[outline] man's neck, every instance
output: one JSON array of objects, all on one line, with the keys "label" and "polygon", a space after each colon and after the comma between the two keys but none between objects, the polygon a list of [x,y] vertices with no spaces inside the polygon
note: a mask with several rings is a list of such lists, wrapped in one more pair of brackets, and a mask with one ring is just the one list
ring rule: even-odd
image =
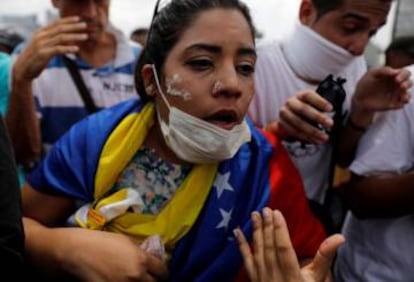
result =
[{"label": "man's neck", "polygon": [[98,40],[88,40],[80,46],[80,50],[78,53],[79,57],[90,65],[96,68],[101,67],[111,61],[115,59],[116,53],[117,43],[115,38],[113,34],[108,33],[104,33]]}]

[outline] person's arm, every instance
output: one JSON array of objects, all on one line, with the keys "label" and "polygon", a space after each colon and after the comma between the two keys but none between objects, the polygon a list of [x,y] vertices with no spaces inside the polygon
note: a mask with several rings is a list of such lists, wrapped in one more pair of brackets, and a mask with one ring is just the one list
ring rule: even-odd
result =
[{"label": "person's arm", "polygon": [[126,235],[103,231],[78,228],[60,227],[47,227],[62,225],[63,220],[73,212],[74,206],[74,200],[69,198],[55,196],[39,192],[27,185],[23,189],[24,227],[26,234],[26,241],[25,245],[27,258],[36,271],[50,277],[60,277],[69,275],[78,278],[82,281],[154,281],[167,277],[167,269],[164,263],[158,258],[142,250],[139,245]]},{"label": "person's arm", "polygon": [[9,109],[6,115],[6,120],[14,148],[16,157],[18,162],[24,164],[30,163],[38,158],[41,152],[41,144],[40,125],[37,116],[32,90],[33,79],[34,81],[46,67],[52,57],[60,54],[73,53],[78,52],[79,48],[76,44],[87,39],[87,35],[81,32],[86,27],[85,23],[80,22],[79,17],[71,17],[61,19],[52,24],[41,29],[36,32],[20,54],[17,55],[12,67],[12,79]]},{"label": "person's arm", "polygon": [[399,109],[409,102],[410,96],[408,92],[412,85],[410,78],[411,73],[407,70],[401,69],[393,69],[389,67],[380,67],[382,68],[371,69],[362,77],[358,83],[352,100],[351,111],[347,121],[341,133],[338,151],[338,164],[343,167],[347,167],[353,161],[359,141],[365,131],[372,123],[375,113],[381,111],[394,110]]},{"label": "person's arm", "polygon": [[414,190],[412,186],[414,182],[414,172],[412,171],[399,175],[385,174],[377,176],[364,177],[353,174],[350,182],[348,187],[347,185],[346,193],[350,208],[356,216],[361,217],[382,217],[382,218],[403,216],[414,212],[413,199],[414,201]]},{"label": "person's arm", "polygon": [[10,274],[14,274],[13,269],[17,270],[23,267],[24,257],[24,233],[22,223],[22,216],[20,190],[18,182],[17,172],[11,146],[4,123],[2,118],[0,118],[0,259],[2,263],[2,271],[5,276],[10,270]]},{"label": "person's arm", "polygon": [[26,165],[40,157],[41,149],[40,124],[37,115],[32,94],[32,81],[24,78],[19,73],[19,67],[15,64],[12,68],[12,81],[9,108],[6,115],[6,120],[8,128],[12,141],[17,162]]}]

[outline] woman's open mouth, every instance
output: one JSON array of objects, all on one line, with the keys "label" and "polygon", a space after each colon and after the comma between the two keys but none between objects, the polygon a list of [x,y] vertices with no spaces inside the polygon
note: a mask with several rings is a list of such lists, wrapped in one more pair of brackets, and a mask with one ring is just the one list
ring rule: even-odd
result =
[{"label": "woman's open mouth", "polygon": [[204,120],[226,130],[230,130],[235,126],[240,123],[240,121],[238,115],[235,111],[231,110],[221,110],[206,118]]}]

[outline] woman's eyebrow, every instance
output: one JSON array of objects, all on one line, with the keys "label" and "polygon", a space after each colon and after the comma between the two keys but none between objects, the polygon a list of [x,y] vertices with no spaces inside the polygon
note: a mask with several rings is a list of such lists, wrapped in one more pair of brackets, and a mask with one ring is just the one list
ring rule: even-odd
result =
[{"label": "woman's eyebrow", "polygon": [[[198,50],[205,51],[216,54],[221,54],[222,52],[222,47],[215,45],[202,43],[198,43],[192,45],[187,48],[186,49],[187,52],[192,51],[196,51]],[[243,47],[238,49],[237,54],[240,55],[251,55],[256,57],[257,55],[255,49],[250,47]]]}]

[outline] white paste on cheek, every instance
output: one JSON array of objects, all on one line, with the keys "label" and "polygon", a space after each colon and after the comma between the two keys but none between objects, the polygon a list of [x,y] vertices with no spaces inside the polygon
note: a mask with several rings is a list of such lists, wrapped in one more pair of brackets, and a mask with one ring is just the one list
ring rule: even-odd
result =
[{"label": "white paste on cheek", "polygon": [[186,101],[191,100],[191,95],[188,91],[180,89],[175,88],[174,85],[174,84],[179,83],[182,81],[179,75],[178,74],[174,74],[171,78],[167,79],[166,84],[166,93],[172,96],[181,97]]}]

